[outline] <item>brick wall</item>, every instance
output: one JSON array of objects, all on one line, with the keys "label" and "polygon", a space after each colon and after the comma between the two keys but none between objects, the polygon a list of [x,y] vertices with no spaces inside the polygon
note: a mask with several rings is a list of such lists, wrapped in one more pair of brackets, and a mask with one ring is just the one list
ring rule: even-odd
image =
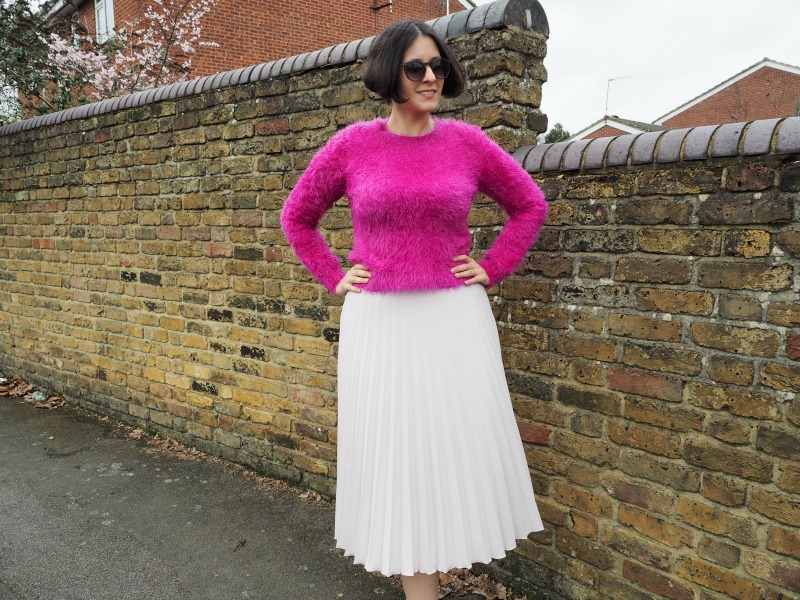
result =
[{"label": "brick wall", "polygon": [[800,98],[800,75],[765,66],[695,105],[690,107],[662,123],[666,127],[675,128],[701,126],[718,123],[729,123],[789,116],[793,115],[797,103]]},{"label": "brick wall", "polygon": [[622,135],[626,135],[626,132],[610,125],[605,125],[597,130],[591,133],[586,135],[583,139],[587,139],[605,137]]},{"label": "brick wall", "polygon": [[495,305],[514,402],[547,528],[493,570],[502,577],[532,582],[528,589],[566,598],[773,598],[800,598],[800,300],[800,118],[609,138],[520,149],[516,154],[545,190],[552,209],[544,234],[516,277],[506,280]]},{"label": "brick wall", "polygon": [[[208,91],[191,95],[185,83],[0,127],[0,369],[25,375],[77,403],[170,436],[330,496],[334,493],[336,421],[335,362],[340,302],[315,283],[287,247],[277,219],[284,200],[316,149],[341,126],[386,112],[385,104],[367,95],[358,73],[367,46],[359,41],[197,81],[190,85]],[[545,19],[537,3],[507,0],[435,21],[434,27],[453,36],[451,45],[470,77],[470,87],[460,98],[443,102],[443,114],[484,126],[510,150],[533,141],[547,126],[539,110],[546,35],[522,28],[529,22],[520,5]],[[341,202],[324,221],[329,242],[343,256],[351,245],[347,207]],[[229,85],[244,76],[249,83]]]},{"label": "brick wall", "polygon": [[[392,22],[409,18],[427,20],[444,16],[447,10],[447,0],[408,0],[394,1],[391,9],[372,10],[372,6],[380,6],[386,3],[371,0],[307,1],[271,0],[267,2],[237,2],[233,0],[217,0],[211,12],[202,19],[203,38],[218,43],[218,48],[198,47],[192,57],[191,76],[198,77],[243,67],[375,35]],[[116,29],[124,28],[126,23],[141,18],[148,0],[114,0]],[[94,36],[95,30],[94,0],[84,0],[77,9],[79,22]],[[450,0],[450,13],[461,11],[464,7],[456,0]]]},{"label": "brick wall", "polygon": [[[490,570],[522,591],[553,599],[647,599],[791,598],[800,595],[800,403],[800,287],[800,119],[663,132],[527,147],[547,126],[539,110],[546,24],[534,3],[511,0],[436,24],[453,32],[455,52],[465,60],[472,83],[467,96],[444,104],[445,113],[482,125],[520,159],[548,194],[553,209],[541,239],[517,275],[492,291],[509,382],[546,529]],[[382,110],[357,81],[358,43],[251,69],[0,128],[0,369],[25,376],[72,401],[332,496],[335,474],[336,410],[335,358],[340,302],[314,283],[286,246],[277,221],[282,202],[317,147],[339,127]],[[488,246],[503,220],[493,203],[480,198],[470,218],[478,253]],[[339,202],[323,221],[324,236],[341,256],[351,244],[347,205]],[[540,33],[501,23],[526,24],[530,9]]]}]

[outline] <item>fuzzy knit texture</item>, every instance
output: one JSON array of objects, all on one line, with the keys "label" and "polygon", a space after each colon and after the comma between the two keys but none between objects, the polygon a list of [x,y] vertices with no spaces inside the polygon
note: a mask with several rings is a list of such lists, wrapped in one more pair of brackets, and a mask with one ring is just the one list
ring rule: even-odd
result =
[{"label": "fuzzy knit texture", "polygon": [[363,264],[372,274],[369,282],[358,287],[368,292],[389,292],[451,288],[466,284],[451,272],[456,256],[470,253],[471,241],[467,218],[476,195],[481,191],[496,201],[509,216],[501,232],[479,263],[486,270],[491,286],[512,274],[536,239],[547,214],[547,203],[528,173],[478,127],[454,120],[436,119],[433,131],[421,136],[403,136],[387,131],[386,119],[379,119],[355,123],[336,133],[315,156],[293,190],[281,213],[281,223],[288,241],[305,267],[333,294],[345,273],[339,259],[334,255],[317,228],[325,212],[341,197],[347,195],[353,218],[353,248],[347,257],[352,264]]}]

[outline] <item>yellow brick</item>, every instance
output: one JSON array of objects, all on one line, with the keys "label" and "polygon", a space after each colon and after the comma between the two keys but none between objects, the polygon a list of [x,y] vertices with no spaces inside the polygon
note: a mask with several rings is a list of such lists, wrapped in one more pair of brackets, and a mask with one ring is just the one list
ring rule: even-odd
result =
[{"label": "yellow brick", "polygon": [[143,370],[143,377],[148,380],[161,383],[165,383],[165,373],[162,371],[154,368],[146,367]]},{"label": "yellow brick", "polygon": [[195,393],[190,391],[186,393],[184,399],[187,403],[200,408],[205,408],[209,409],[213,407],[214,403],[212,398],[206,395]]},{"label": "yellow brick", "polygon": [[191,379],[187,377],[168,372],[165,376],[165,383],[171,387],[187,390],[191,388]]},{"label": "yellow brick", "polygon": [[297,337],[295,344],[296,350],[306,353],[323,356],[330,356],[332,352],[332,344],[326,340],[317,338],[307,338]]}]

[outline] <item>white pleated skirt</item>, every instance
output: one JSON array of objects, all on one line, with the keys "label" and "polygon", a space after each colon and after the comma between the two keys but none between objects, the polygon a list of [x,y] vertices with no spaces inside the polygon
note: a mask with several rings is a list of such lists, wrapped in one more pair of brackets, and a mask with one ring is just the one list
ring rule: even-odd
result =
[{"label": "white pleated skirt", "polygon": [[377,293],[347,293],[342,310],[338,362],[339,407],[335,534],[337,547],[370,571],[387,575],[425,573],[468,567],[502,557],[517,545],[515,541],[543,528],[535,502],[533,489],[505,378],[497,330],[484,286],[474,285],[450,289],[419,292]]}]

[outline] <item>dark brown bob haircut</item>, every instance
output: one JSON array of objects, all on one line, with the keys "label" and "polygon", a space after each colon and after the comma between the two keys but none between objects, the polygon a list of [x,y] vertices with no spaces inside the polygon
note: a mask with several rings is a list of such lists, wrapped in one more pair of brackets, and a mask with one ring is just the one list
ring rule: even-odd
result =
[{"label": "dark brown bob haircut", "polygon": [[432,38],[438,48],[441,57],[449,60],[451,64],[450,74],[444,79],[442,95],[451,98],[459,96],[466,88],[466,77],[463,69],[456,58],[430,25],[417,20],[405,20],[391,24],[372,41],[362,73],[362,78],[367,88],[380,96],[388,102],[393,101],[403,103],[408,100],[401,97],[398,90],[402,59],[409,46],[421,35],[426,35]]}]

